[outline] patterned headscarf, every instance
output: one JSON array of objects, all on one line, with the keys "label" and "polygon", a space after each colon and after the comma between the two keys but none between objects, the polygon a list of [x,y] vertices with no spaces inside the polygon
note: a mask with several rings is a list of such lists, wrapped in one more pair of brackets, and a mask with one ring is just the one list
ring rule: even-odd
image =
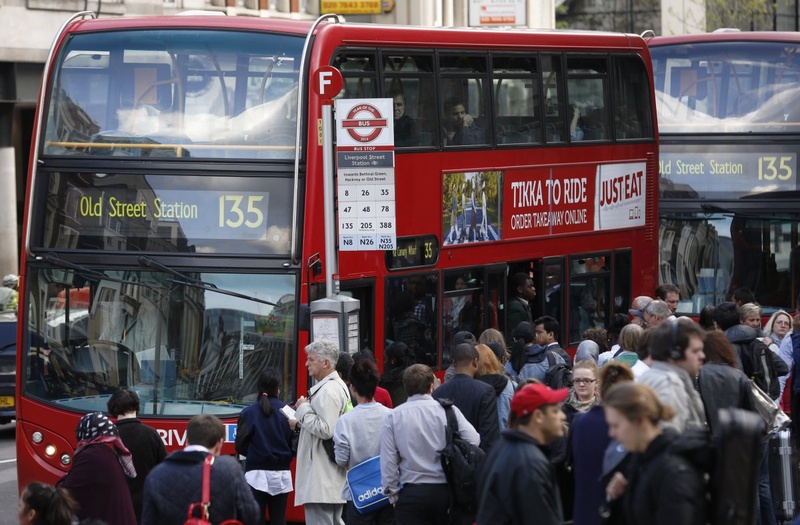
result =
[{"label": "patterned headscarf", "polygon": [[79,422],[76,431],[76,435],[78,443],[76,454],[89,445],[101,443],[107,443],[111,445],[124,472],[127,476],[132,478],[136,477],[136,471],[133,465],[131,452],[124,445],[119,436],[119,432],[115,424],[106,416],[100,412],[85,414]]}]

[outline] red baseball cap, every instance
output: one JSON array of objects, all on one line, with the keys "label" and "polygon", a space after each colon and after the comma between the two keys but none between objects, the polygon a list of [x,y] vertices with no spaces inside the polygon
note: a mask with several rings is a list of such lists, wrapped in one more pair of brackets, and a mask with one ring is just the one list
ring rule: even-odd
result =
[{"label": "red baseball cap", "polygon": [[569,393],[569,388],[564,388],[555,390],[541,383],[529,384],[516,392],[511,402],[510,408],[516,416],[521,418],[530,414],[535,410],[544,405],[558,404],[564,401]]}]

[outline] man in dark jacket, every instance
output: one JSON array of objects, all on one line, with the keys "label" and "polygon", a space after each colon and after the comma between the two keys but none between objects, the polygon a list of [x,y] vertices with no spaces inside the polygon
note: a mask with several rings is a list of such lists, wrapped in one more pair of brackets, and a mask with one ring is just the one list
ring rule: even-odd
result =
[{"label": "man in dark jacket", "polygon": [[[724,302],[716,306],[713,319],[736,350],[737,367],[775,400],[780,396],[779,377],[788,374],[788,365],[774,352],[758,339],[756,331],[751,327],[741,323],[741,317],[736,305],[731,302]],[[766,441],[762,447],[761,470],[759,482],[759,490],[760,524],[771,525],[777,523],[774,512],[771,491],[769,469],[769,445]]]},{"label": "man in dark jacket", "polygon": [[509,285],[509,292],[512,296],[508,301],[507,305],[506,320],[506,341],[513,341],[512,332],[522,321],[533,322],[531,307],[531,302],[536,298],[536,289],[533,284],[533,281],[529,274],[523,272],[519,272],[512,275]]},{"label": "man in dark jacket", "polygon": [[533,321],[536,330],[537,344],[544,347],[547,351],[551,351],[561,356],[564,360],[568,368],[572,369],[573,363],[571,356],[561,347],[558,341],[560,330],[560,324],[556,319],[550,316],[543,316]]},{"label": "man in dark jacket", "polygon": [[478,432],[481,440],[480,447],[486,452],[499,436],[499,422],[494,388],[484,382],[474,379],[477,374],[478,352],[474,345],[470,343],[456,344],[451,353],[456,374],[451,380],[447,381],[433,391],[432,397],[438,400],[447,399],[453,402]]},{"label": "man in dark jacket", "polygon": [[496,525],[528,523],[534,520],[539,525],[560,525],[564,522],[562,506],[554,467],[547,457],[547,445],[564,435],[565,415],[559,406],[568,395],[569,389],[553,390],[542,384],[528,384],[516,393],[511,403],[514,425],[502,433],[499,444],[492,449],[484,464],[479,480],[479,509],[477,517],[477,525]]},{"label": "man in dark jacket", "polygon": [[255,525],[264,521],[264,517],[259,517],[259,508],[245,479],[238,461],[230,456],[220,456],[225,432],[224,426],[218,418],[210,414],[201,414],[191,418],[187,427],[188,446],[171,454],[151,471],[145,483],[142,525],[180,524],[186,522],[189,505],[202,501],[201,491],[204,460],[209,455],[215,456],[210,475],[210,521],[215,524],[228,519],[238,519],[246,525]]}]

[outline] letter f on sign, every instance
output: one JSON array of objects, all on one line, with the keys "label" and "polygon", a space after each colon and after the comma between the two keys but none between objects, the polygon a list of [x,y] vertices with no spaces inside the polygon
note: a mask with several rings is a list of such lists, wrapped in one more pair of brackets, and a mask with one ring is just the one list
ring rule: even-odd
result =
[{"label": "letter f on sign", "polygon": [[314,72],[314,76],[318,79],[316,84],[312,83],[312,87],[316,94],[325,99],[329,100],[336,96],[341,91],[343,80],[339,71],[331,66],[322,66]]},{"label": "letter f on sign", "polygon": [[326,93],[325,86],[332,84],[331,78],[333,74],[333,72],[324,70],[319,72],[319,88],[318,93]]}]

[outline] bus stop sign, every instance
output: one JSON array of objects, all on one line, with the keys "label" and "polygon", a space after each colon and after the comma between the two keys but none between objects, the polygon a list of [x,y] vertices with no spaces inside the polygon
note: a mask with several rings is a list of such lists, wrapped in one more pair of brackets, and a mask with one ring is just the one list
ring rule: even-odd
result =
[{"label": "bus stop sign", "polygon": [[331,99],[338,95],[342,88],[343,84],[343,79],[339,70],[331,66],[322,66],[313,73],[312,88],[317,95],[324,99]]}]

